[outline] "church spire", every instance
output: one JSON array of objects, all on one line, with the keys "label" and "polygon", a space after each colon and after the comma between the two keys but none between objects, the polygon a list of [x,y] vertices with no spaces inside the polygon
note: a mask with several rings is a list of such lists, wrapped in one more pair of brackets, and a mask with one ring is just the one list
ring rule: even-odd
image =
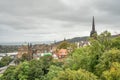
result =
[{"label": "church spire", "polygon": [[95,24],[94,17],[93,15],[92,26],[92,31],[95,31]]},{"label": "church spire", "polygon": [[96,30],[95,29],[95,22],[94,17],[93,15],[92,24],[92,29],[90,35],[91,38],[93,35],[93,34],[97,34]]},{"label": "church spire", "polygon": [[66,38],[64,36],[64,41],[66,41]]}]

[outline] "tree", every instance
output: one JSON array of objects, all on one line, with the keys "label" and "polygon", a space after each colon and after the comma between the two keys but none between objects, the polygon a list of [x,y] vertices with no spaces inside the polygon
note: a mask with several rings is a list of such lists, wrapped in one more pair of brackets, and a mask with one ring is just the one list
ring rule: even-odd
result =
[{"label": "tree", "polygon": [[84,69],[88,69],[88,65],[87,67],[88,63],[88,55],[87,48],[86,47],[82,47],[84,48],[76,49],[72,54],[72,55],[67,58],[66,61],[65,67],[68,68],[75,70],[78,70],[80,68]]},{"label": "tree", "polygon": [[99,76],[101,76],[102,72],[104,72],[106,70],[110,69],[111,66],[113,62],[120,62],[120,50],[116,49],[111,49],[111,50],[104,52],[102,56],[101,56],[99,60],[99,64],[97,65],[96,66],[96,74]]},{"label": "tree", "polygon": [[90,67],[89,70],[90,72],[94,72],[95,68],[95,67],[99,62],[98,61],[101,56],[104,52],[104,45],[103,45],[97,40],[91,40],[90,44],[91,42],[91,44],[88,48],[87,53],[88,51],[88,66]]},{"label": "tree", "polygon": [[0,64],[1,64],[0,67],[2,67],[8,65],[12,60],[9,56],[5,56],[1,59]]},{"label": "tree", "polygon": [[104,50],[109,50],[110,49],[112,44],[111,39],[111,33],[107,31],[105,31],[99,35],[98,38],[99,43],[104,46]]},{"label": "tree", "polygon": [[77,45],[73,43],[70,43],[66,41],[64,41],[60,43],[57,47],[57,49],[67,49],[69,52],[70,53],[74,51],[77,47]]},{"label": "tree", "polygon": [[29,75],[28,80],[42,80],[44,75],[44,71],[43,70],[44,66],[42,61],[38,60],[31,60],[29,64],[30,68],[29,70],[29,74],[27,75]]},{"label": "tree", "polygon": [[113,38],[112,41],[112,48],[115,48],[120,49],[120,37],[115,37],[117,38]]},{"label": "tree", "polygon": [[14,72],[15,68],[15,66],[9,66],[5,72],[4,71],[2,78],[1,76],[1,80],[15,80]]},{"label": "tree", "polygon": [[25,62],[22,63],[17,66],[12,66],[8,67],[8,69],[3,73],[2,80],[28,80],[29,75],[28,77],[30,66],[29,68],[29,63],[25,61]]},{"label": "tree", "polygon": [[102,75],[102,80],[120,80],[120,63],[116,62],[113,62],[109,70],[104,71]]},{"label": "tree", "polygon": [[60,43],[57,47],[57,49],[67,49],[69,46],[71,44],[66,41],[64,41]]},{"label": "tree", "polygon": [[29,59],[29,54],[24,53],[21,58],[21,61],[28,61]]},{"label": "tree", "polygon": [[40,60],[31,60],[29,63],[30,67],[29,72],[29,76],[28,80],[43,80],[45,75],[50,71],[48,70],[51,64],[52,58],[51,56],[47,55],[45,57],[44,55],[41,59],[40,57]]},{"label": "tree", "polygon": [[50,55],[46,55],[42,57],[41,57],[40,61],[41,60],[44,67],[43,68],[44,74],[47,74],[49,70],[48,69],[52,63],[52,56]]},{"label": "tree", "polygon": [[28,80],[29,76],[28,77],[30,67],[29,64],[30,63],[26,61],[22,63],[17,66],[14,72],[15,76],[15,80]]},{"label": "tree", "polygon": [[66,63],[69,63],[64,66],[68,66],[70,68],[74,70],[78,70],[80,68],[85,69],[91,72],[94,72],[95,68],[95,67],[98,63],[98,61],[103,52],[104,52],[103,47],[97,40],[93,40],[90,42],[92,42],[90,46],[83,47],[75,50],[75,52],[74,50],[72,54],[69,58],[69,61]]},{"label": "tree", "polygon": [[43,80],[51,80],[58,75],[60,71],[63,71],[63,69],[59,67],[52,65],[51,65],[49,69],[49,70],[48,74],[46,74]]},{"label": "tree", "polygon": [[92,73],[82,69],[76,70],[78,71],[67,69],[64,71],[62,71],[58,74],[59,75],[51,80],[98,80],[97,76],[96,76]]},{"label": "tree", "polygon": [[20,62],[29,61],[29,54],[24,53],[21,58],[16,58],[14,62],[16,63],[14,64],[19,64]]}]

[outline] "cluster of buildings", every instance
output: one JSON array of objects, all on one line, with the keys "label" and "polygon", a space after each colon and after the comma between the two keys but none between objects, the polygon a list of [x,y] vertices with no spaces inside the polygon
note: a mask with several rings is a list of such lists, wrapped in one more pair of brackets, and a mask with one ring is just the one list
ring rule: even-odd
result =
[{"label": "cluster of buildings", "polygon": [[25,44],[18,48],[18,51],[17,58],[21,58],[23,54],[28,54],[26,55],[30,58],[28,59],[39,59],[41,57],[48,55],[52,56],[54,59],[60,59],[65,57],[65,55],[66,57],[68,53],[67,49],[61,49],[57,50],[57,44],[50,44],[52,45],[44,44],[40,44],[34,45],[27,43],[29,44]]}]

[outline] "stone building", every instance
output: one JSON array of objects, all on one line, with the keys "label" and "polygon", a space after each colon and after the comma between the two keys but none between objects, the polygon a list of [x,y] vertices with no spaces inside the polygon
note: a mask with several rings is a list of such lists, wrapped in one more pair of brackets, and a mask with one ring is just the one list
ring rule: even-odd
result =
[{"label": "stone building", "polygon": [[29,44],[26,43],[24,44],[18,48],[18,51],[17,58],[21,58],[23,54],[27,54],[28,56],[29,61],[31,58],[32,60],[33,51],[34,53],[32,46],[32,44],[28,43]]}]

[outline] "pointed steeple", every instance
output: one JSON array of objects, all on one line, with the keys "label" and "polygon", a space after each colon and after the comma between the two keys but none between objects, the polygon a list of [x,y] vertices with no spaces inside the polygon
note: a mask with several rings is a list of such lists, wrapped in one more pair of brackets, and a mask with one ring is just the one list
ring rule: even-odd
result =
[{"label": "pointed steeple", "polygon": [[54,40],[54,44],[56,44],[56,40]]},{"label": "pointed steeple", "polygon": [[95,24],[94,17],[93,15],[92,26],[92,31],[95,31]]},{"label": "pointed steeple", "polygon": [[64,41],[66,41],[66,38],[64,36]]},{"label": "pointed steeple", "polygon": [[92,29],[90,33],[90,37],[94,36],[93,35],[93,34],[97,34],[96,30],[95,29],[95,22],[94,17],[93,15],[92,24]]}]

